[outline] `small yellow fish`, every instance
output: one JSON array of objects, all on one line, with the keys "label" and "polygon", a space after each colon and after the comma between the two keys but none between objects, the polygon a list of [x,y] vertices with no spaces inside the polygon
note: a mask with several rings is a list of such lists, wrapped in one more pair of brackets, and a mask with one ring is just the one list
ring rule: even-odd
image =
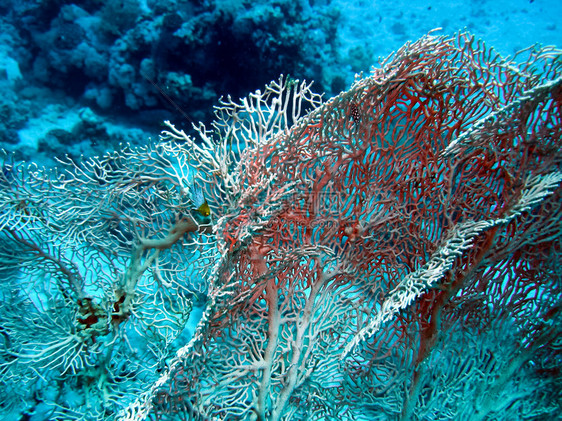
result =
[{"label": "small yellow fish", "polygon": [[209,217],[211,212],[209,205],[205,198],[204,198],[202,190],[199,187],[195,186],[192,189],[192,199],[194,206],[194,210],[204,217]]},{"label": "small yellow fish", "polygon": [[210,208],[206,200],[204,200],[203,204],[202,204],[195,210],[198,212],[203,216],[208,217],[210,214]]}]

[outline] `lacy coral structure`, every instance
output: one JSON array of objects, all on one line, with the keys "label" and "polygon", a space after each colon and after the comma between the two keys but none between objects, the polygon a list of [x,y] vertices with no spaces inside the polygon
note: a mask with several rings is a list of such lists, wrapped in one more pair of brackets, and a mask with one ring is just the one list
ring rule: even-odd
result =
[{"label": "lacy coral structure", "polygon": [[184,331],[196,297],[207,293],[203,283],[196,280],[214,263],[214,240],[203,233],[209,229],[204,216],[196,220],[192,198],[193,183],[188,151],[177,145],[167,143],[134,149],[126,147],[100,158],[92,158],[79,163],[67,160],[55,171],[14,162],[9,155],[2,164],[0,178],[0,320],[0,413],[4,419],[17,419],[12,413],[31,413],[39,419],[64,420],[78,419],[107,420],[155,382],[166,362],[188,339]]},{"label": "lacy coral structure", "polygon": [[181,350],[152,390],[128,408],[122,417],[241,420],[523,419],[554,416],[560,411],[562,380],[560,372],[562,338],[561,206],[562,55],[553,48],[532,48],[507,61],[466,33],[453,38],[429,36],[403,47],[365,77],[359,77],[351,88],[300,118],[297,112],[291,128],[278,124],[271,133],[264,121],[275,118],[287,119],[309,95],[307,86],[288,81],[276,83],[252,97],[262,101],[261,108],[247,102],[226,105],[227,117],[219,136],[227,151],[238,137],[247,143],[234,168],[216,175],[216,180],[235,180],[228,189],[207,192],[221,208],[215,228],[221,257],[212,275],[209,306],[192,342]]},{"label": "lacy coral structure", "polygon": [[[129,252],[115,272],[128,305],[117,296],[102,302],[127,307],[126,318],[113,322],[114,335],[96,329],[112,341],[125,336],[127,323],[141,323],[145,311],[156,317],[159,302],[152,302],[151,293],[170,299],[181,289],[185,265],[198,264],[206,286],[207,306],[191,340],[169,359],[174,332],[163,347],[152,347],[162,358],[151,358],[143,393],[119,412],[120,420],[159,419],[228,420],[347,420],[554,419],[562,409],[562,333],[561,210],[562,52],[552,48],[531,48],[507,61],[466,33],[453,38],[429,35],[400,49],[348,90],[322,104],[308,84],[284,77],[238,103],[228,98],[217,109],[217,119],[210,131],[200,125],[198,142],[170,124],[148,165],[128,157],[132,175],[123,186],[103,176],[96,191],[109,185],[114,194],[126,193],[128,208],[116,206],[96,227],[118,216],[110,241],[130,244],[116,250]],[[20,204],[21,195],[11,194],[12,212],[24,224],[32,214],[40,222],[47,218],[35,210],[42,202],[34,196]],[[85,295],[74,292],[64,301],[71,312],[83,314],[81,324],[94,329],[90,319],[96,312],[84,304]],[[208,206],[198,217],[189,198],[190,182],[200,190]],[[2,366],[5,372],[17,367],[20,354],[14,351]],[[115,168],[109,162],[101,170],[124,175],[125,161]],[[64,290],[82,291],[67,278],[62,277]],[[187,164],[194,170],[189,182],[181,174]],[[158,362],[167,366],[155,381],[153,376]],[[102,350],[104,343],[89,336],[90,345]],[[48,344],[25,353],[42,356]],[[101,231],[82,239],[99,242]],[[187,243],[201,248],[192,258]],[[79,372],[82,367],[73,362],[67,369]],[[113,278],[104,277],[110,291]],[[142,218],[133,216],[138,207]],[[208,256],[202,264],[197,256]]]}]

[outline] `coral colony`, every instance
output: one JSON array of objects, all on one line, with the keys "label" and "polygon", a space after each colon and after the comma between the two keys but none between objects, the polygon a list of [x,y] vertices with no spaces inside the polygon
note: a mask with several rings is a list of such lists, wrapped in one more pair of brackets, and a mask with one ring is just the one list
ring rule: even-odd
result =
[{"label": "coral colony", "polygon": [[[69,161],[57,170],[26,167],[6,156],[0,178],[3,289],[0,365],[3,408],[18,407],[22,385],[34,391],[36,411],[51,419],[335,420],[553,419],[560,413],[562,328],[561,210],[562,53],[552,48],[528,49],[508,62],[466,33],[453,38],[429,36],[404,46],[346,91],[323,103],[307,83],[284,77],[238,102],[226,98],[217,109],[211,129],[199,124],[196,139],[169,123],[159,142],[140,148],[127,148],[82,162]],[[185,334],[186,322],[197,307],[204,310],[193,336]]]}]

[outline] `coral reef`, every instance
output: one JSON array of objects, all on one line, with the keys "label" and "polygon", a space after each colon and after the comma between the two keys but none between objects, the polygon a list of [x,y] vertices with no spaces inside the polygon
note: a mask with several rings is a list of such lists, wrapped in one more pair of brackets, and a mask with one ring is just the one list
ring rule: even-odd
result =
[{"label": "coral reef", "polygon": [[[349,420],[428,419],[503,419],[552,418],[560,411],[562,298],[561,258],[562,70],[559,49],[529,49],[519,62],[505,60],[466,33],[454,38],[428,36],[399,50],[369,76],[358,79],[351,89],[318,106],[309,86],[289,80],[276,82],[239,103],[228,102],[219,107],[214,139],[201,130],[205,143],[193,156],[213,212],[218,218],[215,228],[220,259],[210,276],[209,304],[193,340],[179,352],[157,384],[123,414],[123,419],[180,417],[189,419],[258,420],[331,419]],[[166,137],[197,146],[184,133],[171,127]],[[315,109],[303,116],[300,112],[307,103]]]}]

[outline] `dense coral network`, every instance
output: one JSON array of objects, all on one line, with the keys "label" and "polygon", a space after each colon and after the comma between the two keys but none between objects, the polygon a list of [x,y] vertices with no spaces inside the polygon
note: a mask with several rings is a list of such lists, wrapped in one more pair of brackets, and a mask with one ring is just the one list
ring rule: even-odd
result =
[{"label": "dense coral network", "polygon": [[[52,419],[91,417],[124,419],[310,420],[518,419],[555,417],[561,410],[561,209],[562,53],[554,48],[530,49],[507,61],[466,33],[453,38],[429,35],[400,49],[338,96],[322,103],[309,84],[285,76],[238,102],[223,99],[211,129],[199,124],[196,139],[169,123],[158,144],[139,149],[127,149],[81,163],[70,162],[59,172],[28,168],[6,160],[1,177],[1,235],[14,246],[0,250],[0,259],[10,271],[11,293],[3,292],[1,312],[10,316],[1,328],[0,374],[5,390],[14,390],[19,375],[28,382],[39,376],[53,393],[40,396]],[[204,310],[193,336],[182,334],[193,306]],[[27,310],[34,337],[22,333],[15,314]],[[63,384],[71,384],[82,398],[72,397]],[[5,408],[21,403],[4,399]]]},{"label": "dense coral network", "polygon": [[[285,81],[249,97],[258,100],[226,107],[228,122],[218,136],[228,147],[241,139],[251,140],[240,156],[231,188],[206,190],[219,216],[215,229],[221,257],[212,275],[209,304],[194,340],[179,352],[168,371],[146,396],[128,409],[127,418],[146,414],[153,418],[181,415],[198,419],[292,420],[297,419],[517,419],[554,416],[560,410],[561,247],[561,184],[562,77],[560,51],[551,48],[530,49],[508,62],[466,33],[454,39],[430,36],[405,46],[343,93],[296,120],[289,130],[281,124],[273,134],[266,130],[271,119],[288,118],[309,94],[308,86]],[[230,171],[207,177],[208,186],[220,185]]]}]

